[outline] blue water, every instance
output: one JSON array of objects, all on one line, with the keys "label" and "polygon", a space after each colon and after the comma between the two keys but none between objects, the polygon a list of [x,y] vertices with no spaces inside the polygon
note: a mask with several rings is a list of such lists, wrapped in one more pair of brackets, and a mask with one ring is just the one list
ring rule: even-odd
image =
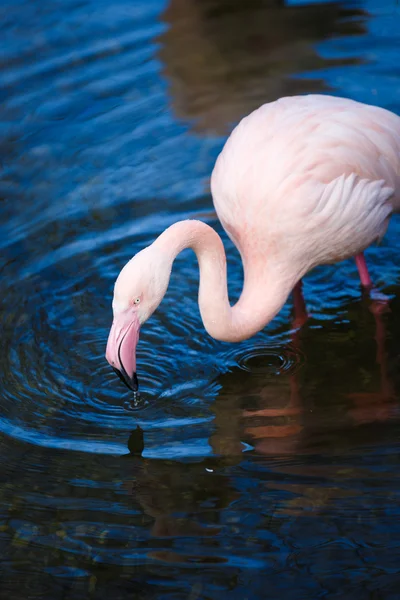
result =
[{"label": "blue water", "polygon": [[103,358],[110,324],[113,282],[124,263],[174,221],[195,216],[221,232],[227,251],[231,299],[238,298],[243,281],[239,256],[215,219],[208,178],[228,133],[239,119],[262,103],[287,94],[315,92],[341,95],[382,106],[400,114],[400,5],[394,0],[307,3],[259,0],[116,0],[112,2],[88,0],[6,0],[0,4],[0,268],[1,272],[0,323],[2,350],[0,357],[0,599],[237,599],[280,598],[400,599],[400,436],[400,267],[398,259],[400,220],[394,218],[383,244],[366,252],[371,273],[380,290],[390,297],[390,312],[373,316],[370,299],[362,294],[353,262],[317,269],[303,283],[311,318],[295,337],[291,331],[292,306],[290,302],[264,332],[241,344],[222,344],[206,336],[197,307],[198,272],[195,257],[188,251],[178,257],[165,301],[142,330],[138,353],[138,369],[144,406],[133,413],[123,407],[130,397]]}]

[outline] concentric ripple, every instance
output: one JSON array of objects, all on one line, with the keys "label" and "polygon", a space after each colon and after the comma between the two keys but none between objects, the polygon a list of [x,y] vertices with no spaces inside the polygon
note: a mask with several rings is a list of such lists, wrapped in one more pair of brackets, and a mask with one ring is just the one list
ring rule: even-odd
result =
[{"label": "concentric ripple", "polygon": [[257,376],[263,376],[273,374],[277,375],[284,374],[294,374],[303,364],[305,360],[304,353],[293,345],[287,345],[277,346],[257,346],[246,349],[236,355],[237,362],[240,368]]},{"label": "concentric ripple", "polygon": [[[150,421],[149,428],[158,429],[172,427],[176,418],[182,420],[182,409],[165,400],[166,389],[174,386],[180,362],[184,363],[186,351],[184,343],[180,345],[160,321],[160,317],[155,317],[153,326],[143,332],[138,354],[140,374],[140,389],[144,401],[135,417],[125,410],[131,399],[130,392],[122,386],[106,362],[104,355],[108,331],[111,324],[111,294],[113,281],[118,271],[114,271],[112,279],[107,277],[108,271],[103,258],[100,262],[102,270],[94,268],[96,252],[110,254],[99,235],[97,250],[93,248],[90,255],[77,252],[70,259],[66,258],[41,269],[30,267],[35,273],[18,281],[11,269],[5,271],[1,309],[5,315],[3,334],[4,351],[2,355],[3,411],[0,426],[1,430],[18,438],[42,445],[95,452],[122,452],[134,422]],[[117,251],[112,256],[112,261],[122,266],[128,258]],[[186,336],[194,337],[194,326],[189,321],[185,327]],[[191,426],[190,411],[186,411],[187,425]],[[187,394],[180,394],[180,400],[184,405]],[[206,389],[210,382],[204,379],[201,384]],[[204,363],[204,358],[198,356],[196,361]],[[40,254],[36,261],[42,262]]]}]

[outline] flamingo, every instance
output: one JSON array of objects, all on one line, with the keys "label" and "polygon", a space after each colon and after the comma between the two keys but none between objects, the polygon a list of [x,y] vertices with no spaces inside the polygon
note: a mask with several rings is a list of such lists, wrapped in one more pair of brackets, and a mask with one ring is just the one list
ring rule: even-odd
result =
[{"label": "flamingo", "polygon": [[249,338],[264,328],[281,310],[293,290],[298,292],[302,277],[318,265],[332,264],[354,256],[362,287],[371,288],[372,284],[363,252],[370,245],[384,236],[392,212],[400,212],[400,117],[387,110],[348,99],[323,95],[306,95],[283,98],[263,105],[247,116],[235,127],[218,157],[211,176],[211,191],[216,212],[225,230],[241,255],[244,273],[244,285],[239,299],[234,306],[230,306],[227,288],[226,256],[221,238],[211,227],[199,220],[183,220],[168,227],[153,243],[136,254],[122,269],[115,282],[112,306],[113,320],[106,347],[106,359],[129,388],[137,393],[136,351],[140,328],[159,306],[167,290],[174,258],[185,248],[191,248],[197,255],[200,273],[198,301],[204,327],[211,337],[226,342],[238,342]]}]

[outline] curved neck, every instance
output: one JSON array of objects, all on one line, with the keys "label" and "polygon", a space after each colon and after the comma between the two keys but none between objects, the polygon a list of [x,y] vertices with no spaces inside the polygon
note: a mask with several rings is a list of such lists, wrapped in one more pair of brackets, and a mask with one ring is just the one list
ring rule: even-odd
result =
[{"label": "curved neck", "polygon": [[199,307],[204,326],[211,336],[220,341],[237,342],[250,338],[265,327],[276,315],[284,305],[290,292],[297,281],[299,277],[287,277],[279,264],[270,257],[263,255],[262,251],[242,253],[244,273],[244,286],[238,302],[232,307],[229,302],[227,283],[226,255],[221,238],[212,228],[200,221],[188,220],[176,223],[163,232],[154,243],[157,248],[170,257],[171,263],[182,250],[190,247],[196,254],[200,268]]}]

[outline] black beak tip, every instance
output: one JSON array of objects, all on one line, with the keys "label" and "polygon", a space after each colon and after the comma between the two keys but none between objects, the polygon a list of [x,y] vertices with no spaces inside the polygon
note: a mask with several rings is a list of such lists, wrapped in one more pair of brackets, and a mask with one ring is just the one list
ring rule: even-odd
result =
[{"label": "black beak tip", "polygon": [[121,381],[132,391],[136,394],[137,394],[139,389],[139,385],[137,375],[135,371],[132,376],[133,377],[129,377],[124,368],[122,372],[118,369],[114,367],[112,367],[114,371]]},{"label": "black beak tip", "polygon": [[132,377],[131,380],[132,385],[132,389],[134,392],[138,392],[139,390],[139,385],[137,376],[136,372],[134,372]]}]

